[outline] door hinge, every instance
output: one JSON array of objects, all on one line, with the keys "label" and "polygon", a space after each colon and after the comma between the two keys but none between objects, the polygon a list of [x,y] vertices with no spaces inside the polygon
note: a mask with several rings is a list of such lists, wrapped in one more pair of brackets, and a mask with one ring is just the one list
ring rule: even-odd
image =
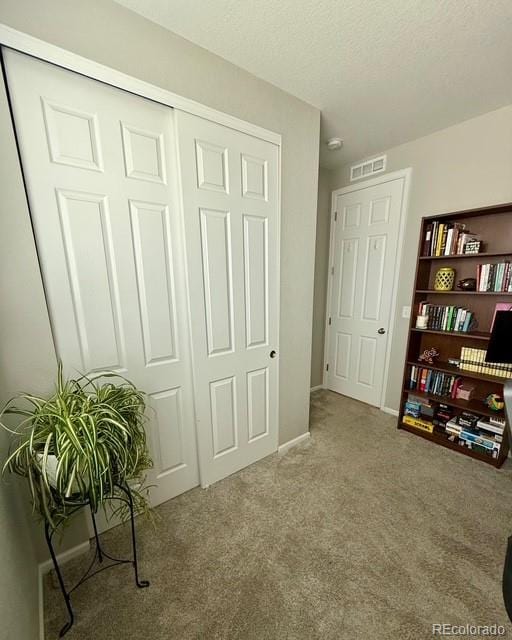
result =
[{"label": "door hinge", "polygon": [[329,364],[326,364],[326,371],[330,370],[329,369]]},{"label": "door hinge", "polygon": [[337,211],[335,211],[334,214],[334,221],[337,221]]},{"label": "door hinge", "polygon": [[331,317],[329,317],[328,321],[329,327],[331,324]]},{"label": "door hinge", "polygon": [[332,266],[331,269],[331,275],[334,275],[334,266]]}]

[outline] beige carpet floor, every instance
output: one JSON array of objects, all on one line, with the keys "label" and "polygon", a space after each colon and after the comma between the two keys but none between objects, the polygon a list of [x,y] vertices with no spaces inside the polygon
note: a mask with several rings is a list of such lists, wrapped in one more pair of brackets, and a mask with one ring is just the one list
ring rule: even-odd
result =
[{"label": "beige carpet floor", "polygon": [[[432,623],[505,625],[509,635],[511,630],[501,599],[501,574],[507,536],[512,532],[512,466],[509,462],[499,471],[396,429],[394,418],[367,406],[325,390],[312,394],[311,439],[283,456],[274,455],[205,490],[195,489],[157,508],[161,519],[156,529],[146,522],[138,522],[141,575],[151,581],[149,589],[136,589],[129,566],[103,572],[81,587],[73,596],[77,622],[66,638],[70,640],[279,639],[419,640],[432,638]],[[56,638],[65,617],[59,594],[49,577],[45,583],[46,640]],[[115,554],[129,553],[129,531],[120,526],[101,537],[106,548]],[[72,580],[87,564],[86,556],[65,565],[66,578]]]}]

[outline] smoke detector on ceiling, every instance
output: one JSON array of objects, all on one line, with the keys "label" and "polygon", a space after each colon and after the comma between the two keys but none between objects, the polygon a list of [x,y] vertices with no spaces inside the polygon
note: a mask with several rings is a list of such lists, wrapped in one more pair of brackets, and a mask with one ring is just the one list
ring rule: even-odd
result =
[{"label": "smoke detector on ceiling", "polygon": [[326,144],[327,144],[327,148],[331,151],[335,151],[341,149],[343,145],[343,140],[337,137],[333,137],[328,140]]}]

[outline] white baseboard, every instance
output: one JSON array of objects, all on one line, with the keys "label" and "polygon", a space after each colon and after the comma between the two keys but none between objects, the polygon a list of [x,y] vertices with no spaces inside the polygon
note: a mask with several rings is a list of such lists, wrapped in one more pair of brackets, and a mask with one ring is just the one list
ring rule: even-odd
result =
[{"label": "white baseboard", "polygon": [[315,386],[311,387],[310,392],[312,392],[323,389],[325,388],[323,384],[322,384]]},{"label": "white baseboard", "polygon": [[380,410],[388,414],[398,417],[399,413],[399,411],[388,407],[382,406],[384,407],[380,407]]},{"label": "white baseboard", "polygon": [[310,432],[307,432],[283,444],[278,447],[278,454],[281,455],[285,454],[288,450],[297,445],[305,441],[310,438]]},{"label": "white baseboard", "polygon": [[43,574],[41,570],[41,564],[38,567],[38,604],[39,626],[39,640],[45,640],[44,610],[44,604],[43,581]]},{"label": "white baseboard", "polygon": [[[43,579],[46,574],[53,569],[53,563],[51,559],[48,559],[38,565],[38,597],[39,619],[39,636],[40,640],[44,640],[44,594]],[[68,550],[57,555],[57,559],[60,565],[62,565],[74,558],[88,552],[90,548],[90,542],[89,540]]]},{"label": "white baseboard", "polygon": [[[60,565],[62,565],[74,558],[78,556],[88,552],[90,548],[90,541],[88,540],[82,543],[63,552],[57,555],[57,559]],[[49,559],[39,564],[39,570],[42,576],[43,576],[51,570],[53,569],[53,563],[51,559]]]}]

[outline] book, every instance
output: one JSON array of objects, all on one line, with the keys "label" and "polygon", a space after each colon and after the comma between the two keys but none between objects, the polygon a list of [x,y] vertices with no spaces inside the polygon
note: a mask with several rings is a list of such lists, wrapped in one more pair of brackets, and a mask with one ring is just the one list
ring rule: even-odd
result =
[{"label": "book", "polygon": [[421,404],[419,403],[407,401],[404,406],[404,415],[409,416],[416,418],[421,418]]},{"label": "book", "polygon": [[510,262],[501,262],[499,263],[490,263],[477,265],[476,280],[477,278],[477,291],[484,292],[506,292],[510,291],[512,275],[511,272],[512,268]]},{"label": "book", "polygon": [[477,422],[478,429],[486,431],[502,436],[504,432],[505,425],[501,426],[496,425],[487,420],[481,419]]},{"label": "book", "polygon": [[427,380],[428,373],[428,369],[422,369],[419,384],[419,390],[423,392],[425,391]]},{"label": "book", "polygon": [[475,443],[482,447],[486,449],[490,449],[491,451],[495,448],[499,448],[499,443],[496,442],[494,438],[488,438],[480,434],[476,434],[463,430],[459,434],[459,438],[470,442]]},{"label": "book", "polygon": [[446,423],[445,428],[446,432],[453,434],[458,436],[462,430],[462,428],[457,422],[455,418],[452,418]]},{"label": "book", "polygon": [[493,457],[497,457],[500,450],[502,441],[501,434],[495,434],[481,430],[475,426],[464,426],[461,422],[460,416],[451,419],[446,423],[445,428],[446,433],[452,438],[456,439],[459,443],[481,452],[493,455]]},{"label": "book", "polygon": [[459,223],[447,223],[435,221],[426,225],[421,251],[423,256],[444,256],[455,255],[464,253],[464,248],[468,241],[475,239],[475,236],[465,231],[465,224]]},{"label": "book", "polygon": [[430,399],[423,397],[418,396],[412,393],[409,393],[406,401],[420,407],[421,418],[422,417],[432,418],[434,414],[434,407]]},{"label": "book", "polygon": [[459,414],[457,418],[457,422],[460,426],[464,428],[469,429],[476,427],[479,418],[480,417],[468,411],[464,411]]},{"label": "book", "polygon": [[464,320],[463,324],[461,325],[462,327],[460,330],[463,332],[468,332],[469,330],[472,315],[471,313],[466,311],[465,313]]},{"label": "book", "polygon": [[483,349],[478,349],[470,347],[461,347],[461,354],[459,364],[459,369],[479,373],[486,375],[507,378],[512,378],[512,363],[490,363],[486,362],[487,351]]},{"label": "book", "polygon": [[447,256],[452,254],[453,252],[452,248],[453,246],[453,240],[455,233],[456,229],[455,226],[451,226],[453,227],[449,228],[446,237],[446,241],[444,253]]},{"label": "book", "polygon": [[418,429],[429,433],[433,433],[434,426],[433,423],[422,419],[411,417],[413,416],[404,415],[402,419],[403,423]]},{"label": "book", "polygon": [[456,375],[438,371],[424,367],[412,365],[409,377],[408,388],[412,391],[416,390],[420,392],[442,397],[449,397],[454,398],[455,394],[461,383],[462,378]]},{"label": "book", "polygon": [[433,421],[434,427],[436,431],[444,432],[446,428],[446,424],[453,418],[454,409],[447,405],[440,403],[434,412]]},{"label": "book", "polygon": [[432,240],[433,224],[429,223],[426,228],[425,236],[423,245],[422,254],[424,256],[428,256],[430,255],[431,245]]},{"label": "book", "polygon": [[475,324],[475,318],[473,312],[464,308],[454,306],[440,305],[436,305],[426,302],[420,302],[418,309],[418,315],[427,317],[427,328],[434,330],[444,331],[467,332],[471,331]]},{"label": "book", "polygon": [[436,257],[441,255],[441,250],[442,240],[444,233],[445,224],[444,223],[440,223],[438,227],[436,243],[435,252]]},{"label": "book", "polygon": [[437,236],[438,224],[440,224],[436,221],[435,220],[432,224],[432,232],[431,236],[430,245],[429,255],[435,255],[435,240]]}]

